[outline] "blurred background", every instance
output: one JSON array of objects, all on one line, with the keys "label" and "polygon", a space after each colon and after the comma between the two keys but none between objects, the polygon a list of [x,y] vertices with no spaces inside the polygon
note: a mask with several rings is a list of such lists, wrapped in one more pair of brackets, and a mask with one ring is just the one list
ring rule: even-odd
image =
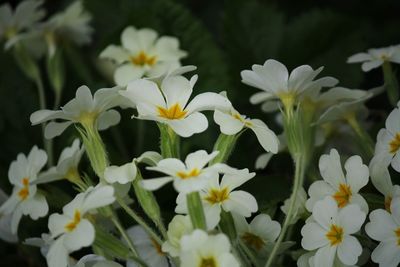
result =
[{"label": "blurred background", "polygon": [[[332,76],[338,78],[342,87],[366,89],[382,85],[383,81],[380,67],[368,73],[362,72],[359,64],[346,65],[346,59],[353,54],[375,47],[381,47],[398,44],[400,36],[400,2],[395,0],[349,0],[345,1],[331,0],[320,1],[304,0],[300,1],[278,0],[263,1],[251,0],[242,1],[236,0],[217,1],[211,0],[116,0],[110,1],[84,0],[84,6],[92,15],[93,39],[91,44],[80,48],[74,47],[65,50],[66,83],[61,104],[65,104],[73,97],[78,86],[85,84],[94,91],[100,88],[113,86],[112,82],[104,78],[98,58],[99,53],[109,44],[118,44],[122,30],[130,24],[138,28],[146,27],[155,29],[160,35],[170,35],[179,38],[181,48],[189,53],[183,61],[183,65],[196,65],[199,79],[194,92],[213,91],[217,92],[225,90],[236,108],[243,114],[264,120],[276,133],[282,132],[275,115],[263,113],[258,106],[251,105],[248,100],[257,90],[241,83],[240,71],[250,68],[252,64],[263,64],[265,60],[271,58],[281,61],[290,70],[299,65],[308,64],[314,68],[325,66],[322,76]],[[7,177],[9,165],[19,152],[27,153],[35,143],[42,148],[40,126],[30,126],[29,115],[39,108],[35,85],[21,73],[11,54],[0,49],[0,186],[9,194],[11,189]],[[113,164],[125,163],[145,151],[158,149],[158,130],[154,122],[146,122],[142,134],[138,135],[137,122],[130,119],[132,110],[123,110],[122,123],[102,133]],[[273,158],[267,168],[258,172],[258,177],[246,185],[246,189],[254,194],[260,203],[261,211],[273,214],[275,205],[287,198],[290,193],[292,165],[289,155],[282,153]],[[0,266],[44,266],[44,261],[37,250],[23,245],[9,245],[0,241]],[[253,134],[246,133],[241,138],[229,163],[234,167],[254,169],[255,158],[263,152]],[[371,111],[367,122],[374,126],[369,130],[375,140],[377,130],[382,127],[386,114],[392,109],[384,93],[367,103]],[[199,149],[211,150],[219,132],[210,115],[210,130],[182,142],[184,154]],[[21,240],[35,232],[37,236],[46,231],[46,219],[32,221],[25,218],[21,223],[19,235]],[[162,203],[166,219],[171,218],[176,195],[171,186],[156,192]],[[77,134],[71,126],[61,137],[55,139],[55,153],[56,159],[64,146],[69,145]],[[44,6],[49,15],[62,10],[74,1],[45,1]],[[54,97],[49,85],[45,83],[47,102],[52,103]],[[69,189],[59,194],[59,198],[68,200]],[[50,186],[60,189],[63,181]],[[85,158],[82,163],[82,170],[88,165]],[[13,7],[20,1],[8,1]]]}]

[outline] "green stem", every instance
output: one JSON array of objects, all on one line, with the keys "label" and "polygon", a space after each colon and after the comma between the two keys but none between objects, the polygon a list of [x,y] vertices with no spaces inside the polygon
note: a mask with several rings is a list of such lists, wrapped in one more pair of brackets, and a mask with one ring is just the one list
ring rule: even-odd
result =
[{"label": "green stem", "polygon": [[187,193],[186,199],[187,197],[187,202],[188,212],[191,219],[192,224],[195,230],[196,229],[200,229],[205,230],[207,229],[206,224],[206,222],[203,208],[199,192],[195,191],[197,192],[192,192],[188,194]]},{"label": "green stem", "polygon": [[[42,134],[43,144],[45,149],[48,156],[47,166],[49,167],[53,166],[54,162],[53,147],[53,140],[51,139],[46,139],[44,134],[45,132],[45,124],[43,123],[41,124]],[[39,101],[40,109],[46,109],[46,102],[44,88],[42,80],[39,73],[35,76],[35,81],[38,92]]]},{"label": "green stem", "polygon": [[293,214],[295,210],[296,200],[298,191],[301,187],[304,179],[304,174],[306,165],[306,161],[302,153],[297,153],[299,154],[294,155],[295,169],[295,173],[293,189],[290,199],[289,208],[285,219],[279,236],[277,240],[265,265],[265,267],[270,267],[274,260],[277,255],[280,245],[283,241],[287,230],[289,226],[292,219]]},{"label": "green stem", "polygon": [[352,113],[345,117],[347,122],[351,127],[360,140],[359,141],[360,146],[365,155],[368,160],[372,158],[374,154],[374,142],[370,136],[365,130],[358,122],[354,113]]},{"label": "green stem", "polygon": [[136,212],[131,209],[122,199],[117,198],[117,200],[119,204],[129,216],[133,219],[140,225],[144,228],[144,229],[150,236],[152,238],[160,245],[163,243],[159,236],[155,233],[153,229],[149,226],[147,224],[140,216],[136,214]]},{"label": "green stem", "polygon": [[180,139],[178,135],[172,130],[172,128],[167,125],[159,123],[158,125],[160,130],[160,147],[163,158],[179,158],[180,156]]},{"label": "green stem", "polygon": [[219,154],[208,164],[211,165],[218,163],[224,163],[227,161],[234,149],[237,141],[240,136],[244,131],[242,131],[237,134],[231,135],[226,135],[222,133],[219,136],[216,142],[215,142],[213,150],[215,151],[219,151]]},{"label": "green stem", "polygon": [[399,92],[398,83],[392,69],[391,64],[389,61],[384,61],[383,65],[382,66],[383,74],[384,78],[385,86],[389,100],[392,105],[392,106],[396,106],[399,99]]},{"label": "green stem", "polygon": [[221,210],[221,219],[219,224],[222,231],[223,232],[228,236],[231,241],[231,242],[235,240],[236,240],[237,235],[236,233],[236,229],[232,215],[230,212],[227,212],[223,210]]},{"label": "green stem", "polygon": [[239,245],[241,249],[247,257],[251,262],[253,266],[258,267],[259,265],[259,264],[256,257],[252,251],[244,244],[240,241],[239,240]]},{"label": "green stem", "polygon": [[138,254],[131,239],[129,237],[125,230],[122,226],[117,217],[114,215],[111,219],[113,223],[117,229],[120,233],[122,237],[125,241],[129,247],[131,251],[135,257],[138,257]]}]

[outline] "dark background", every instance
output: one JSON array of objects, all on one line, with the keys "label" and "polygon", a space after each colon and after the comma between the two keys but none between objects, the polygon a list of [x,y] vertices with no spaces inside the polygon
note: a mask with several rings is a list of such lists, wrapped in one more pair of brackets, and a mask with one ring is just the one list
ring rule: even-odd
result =
[{"label": "dark background", "polygon": [[[192,1],[186,0],[115,0],[111,1],[85,0],[84,5],[93,17],[92,24],[95,30],[92,44],[84,47],[74,47],[64,54],[67,80],[61,103],[65,103],[74,96],[77,87],[85,83],[94,91],[99,88],[112,86],[98,71],[97,55],[110,43],[118,44],[121,31],[128,25],[153,28],[161,35],[171,35],[179,38],[182,48],[190,55],[182,61],[184,65],[191,64],[198,66],[199,81],[195,88],[197,92],[226,90],[235,107],[242,113],[252,117],[262,119],[279,134],[281,130],[275,121],[275,116],[262,113],[259,107],[251,105],[247,99],[258,90],[244,85],[240,81],[240,71],[256,63],[261,65],[267,58],[274,58],[284,63],[290,70],[299,65],[308,64],[314,68],[325,66],[323,76],[331,75],[339,79],[341,87],[369,89],[382,84],[381,69],[376,69],[366,74],[362,72],[359,64],[347,65],[346,60],[350,55],[371,48],[398,44],[400,35],[400,2],[395,0],[301,1],[278,0],[274,1],[238,0],[223,1],[201,0]],[[30,127],[29,115],[39,108],[35,86],[19,70],[10,53],[0,50],[0,186],[9,194],[11,189],[7,177],[9,164],[19,152],[27,153],[34,144],[41,146],[40,126]],[[158,146],[158,130],[154,123],[146,121],[144,139],[137,136],[137,122],[130,119],[131,110],[123,110],[121,124],[103,133],[112,163],[119,164],[127,161],[147,150],[156,150]],[[290,157],[284,153],[275,157],[269,166],[245,187],[258,198],[262,211],[273,212],[272,204],[282,201],[290,194],[292,167]],[[0,266],[43,266],[43,261],[36,251],[22,245],[12,246],[0,242]],[[263,152],[255,137],[249,132],[242,137],[230,162],[231,166],[254,169],[254,160]],[[219,131],[210,117],[210,127],[208,131],[183,141],[184,154],[197,149],[211,150]],[[386,115],[391,108],[384,94],[367,103],[371,110],[369,121],[375,122],[371,132],[373,138],[383,123]],[[20,224],[20,240],[32,235],[37,236],[46,231],[46,219],[33,222],[25,218]],[[171,217],[176,193],[168,187],[157,192],[158,199],[163,199],[163,209],[167,218]],[[77,132],[71,127],[60,137],[55,139],[56,157],[65,145],[69,145]],[[61,10],[73,1],[46,1],[45,6],[49,15]],[[45,72],[44,63],[42,62],[48,104],[52,106],[53,96]],[[69,187],[65,182],[58,182],[55,186]],[[81,168],[86,169],[88,160],[84,159]],[[67,194],[74,192],[67,188]],[[19,1],[11,1],[13,6]]]}]

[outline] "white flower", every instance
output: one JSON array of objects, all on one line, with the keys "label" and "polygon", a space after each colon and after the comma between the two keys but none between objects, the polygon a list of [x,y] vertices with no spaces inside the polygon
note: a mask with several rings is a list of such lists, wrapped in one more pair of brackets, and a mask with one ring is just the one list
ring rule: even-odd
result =
[{"label": "white flower", "polygon": [[[255,176],[255,173],[249,173],[248,168],[223,175],[220,183],[218,173],[215,174],[208,182],[207,186],[199,192],[202,200],[206,220],[208,229],[212,229],[219,223],[220,219],[221,210],[234,213],[246,217],[250,217],[252,213],[256,212],[258,209],[257,201],[250,193],[240,190],[234,190]],[[188,213],[188,211],[185,193],[180,193],[177,198],[177,206],[175,211],[178,213]]]},{"label": "white flower", "polygon": [[[149,266],[156,267],[169,267],[168,259],[166,255],[162,250],[160,245],[155,240],[151,238],[145,230],[141,226],[137,225],[128,229],[127,232],[128,235],[132,241],[138,253],[140,258]],[[128,261],[127,263],[127,267],[137,267],[139,266],[136,262]]]},{"label": "white flower", "polygon": [[260,252],[273,247],[276,240],[280,233],[281,229],[279,222],[272,220],[269,215],[265,214],[259,214],[248,224],[246,220],[243,216],[233,216],[237,233],[241,241],[247,246],[255,250],[255,251]]},{"label": "white flower", "polygon": [[389,160],[385,160],[386,156],[385,155],[381,156],[378,155],[373,157],[369,165],[371,180],[372,183],[379,192],[383,194],[385,198],[384,201],[385,208],[389,213],[391,204],[393,198],[400,197],[400,185],[393,185],[390,174],[388,168],[390,164]]},{"label": "white flower", "polygon": [[120,184],[126,184],[133,181],[136,177],[137,173],[137,168],[135,163],[134,162],[130,162],[120,166],[110,166],[105,169],[104,177],[107,182],[110,183],[114,183],[116,182]]},{"label": "white flower", "polygon": [[195,230],[189,235],[182,237],[181,242],[181,246],[182,250],[180,256],[182,266],[189,267],[207,266],[230,267],[238,267],[240,266],[237,260],[230,252],[231,246],[227,237],[223,234],[219,234],[212,236],[201,230]]},{"label": "white flower", "polygon": [[[319,267],[314,264],[314,256],[316,253],[316,251],[311,251],[313,252],[308,252],[300,256],[297,261],[297,266],[300,267]],[[358,267],[355,265],[347,265],[342,263],[338,258],[339,257],[335,257],[332,267]]]},{"label": "white flower", "polygon": [[175,215],[169,224],[167,234],[168,238],[162,245],[162,251],[167,253],[173,257],[179,256],[181,250],[180,243],[182,237],[189,234],[193,231],[193,227],[189,216]]},{"label": "white flower", "polygon": [[184,162],[175,158],[169,158],[159,161],[155,167],[146,167],[150,170],[153,170],[167,174],[167,176],[153,179],[148,179],[141,181],[144,188],[148,190],[156,190],[158,189],[168,182],[173,181],[174,186],[177,191],[187,193],[200,190],[206,187],[210,179],[220,172],[230,171],[231,168],[223,164],[217,164],[207,167],[206,166],[209,162],[217,156],[218,152],[213,152],[209,155],[205,150],[201,150],[188,154]]},{"label": "white flower", "polygon": [[386,62],[400,63],[400,45],[392,46],[383,48],[371,49],[368,50],[367,53],[358,53],[348,58],[347,63],[362,63],[362,71],[367,72],[382,65],[385,61]]},{"label": "white flower", "polygon": [[84,256],[75,264],[70,264],[69,267],[121,267],[123,266],[115,262],[107,260],[104,257],[93,254],[89,254],[89,255]]},{"label": "white flower", "polygon": [[329,154],[321,155],[319,162],[319,168],[323,180],[314,182],[310,187],[308,191],[310,198],[306,201],[306,206],[309,211],[313,210],[314,204],[319,200],[323,199],[328,196],[335,200],[339,208],[343,208],[349,204],[357,204],[366,214],[368,211],[368,205],[364,198],[357,192],[368,183],[369,171],[368,167],[362,163],[362,159],[358,156],[353,156],[348,159],[345,164],[344,167],[346,171],[346,176],[344,175],[341,164],[339,155],[336,149],[332,149]]},{"label": "white flower", "polygon": [[41,7],[43,3],[43,0],[27,0],[19,3],[13,12],[11,7],[9,3],[4,4],[0,6],[0,40],[3,36],[8,39],[13,37],[20,32],[30,28],[36,24],[40,20],[45,16],[45,11]]},{"label": "white flower", "polygon": [[40,248],[40,253],[41,251],[42,256],[46,257],[47,254],[51,245],[53,244],[54,240],[51,236],[52,235],[44,233],[39,237],[27,238],[24,242],[24,244]]},{"label": "white flower", "polygon": [[38,173],[46,163],[47,157],[45,151],[41,150],[34,146],[27,157],[23,154],[18,154],[17,159],[11,163],[8,174],[10,183],[14,185],[13,192],[9,199],[0,207],[0,213],[5,215],[12,214],[11,225],[11,232],[16,234],[22,215],[29,215],[33,220],[37,220],[38,218],[43,217],[48,213],[49,208],[45,198],[41,193],[37,192],[37,186],[31,183],[37,179]]},{"label": "white flower", "polygon": [[126,85],[131,81],[145,76],[150,77],[158,76],[180,66],[180,59],[186,56],[186,52],[179,49],[179,40],[173,37],[163,36],[158,38],[158,34],[154,30],[145,28],[141,29],[137,29],[132,26],[128,26],[121,34],[121,46],[110,45],[100,54],[100,58],[104,58],[112,60],[116,62],[118,66],[114,74],[114,79],[117,85]]},{"label": "white flower", "polygon": [[395,198],[391,203],[391,213],[382,209],[372,211],[369,217],[370,221],[365,227],[366,232],[371,238],[380,242],[379,244],[372,253],[371,257],[374,262],[379,264],[382,267],[397,267],[400,263],[400,198]]},{"label": "white flower", "polygon": [[379,157],[382,161],[382,165],[389,161],[391,165],[397,172],[400,172],[400,155],[399,151],[400,145],[400,125],[398,122],[400,115],[400,101],[397,107],[390,113],[386,120],[385,124],[385,128],[381,129],[378,133],[377,138],[377,142],[375,148],[375,153],[374,157]]},{"label": "white flower", "polygon": [[[13,234],[11,230],[12,220],[12,214],[2,214],[0,211],[0,239],[4,240],[4,241],[12,243],[16,243],[18,241],[18,237],[14,232]],[[0,205],[4,203],[9,197],[5,194],[3,190],[0,189]]]},{"label": "white flower", "polygon": [[169,126],[179,135],[183,137],[188,137],[196,133],[204,132],[208,126],[207,117],[198,111],[230,108],[231,104],[227,98],[215,93],[208,92],[200,94],[195,97],[189,102],[189,99],[193,91],[193,88],[197,80],[197,74],[189,80],[182,76],[171,76],[167,77],[163,80],[160,89],[155,82],[143,79],[136,80],[130,83],[126,91],[122,91],[119,93],[129,99],[137,108],[139,119],[151,120],[163,123]]},{"label": "white flower", "polygon": [[[290,223],[293,224],[295,223],[306,214],[307,214],[306,204],[307,198],[307,194],[303,187],[302,187],[298,190],[297,194],[294,209]],[[289,198],[284,201],[284,205],[281,206],[281,211],[282,209],[283,213],[287,215],[289,208],[290,202],[290,198]]]},{"label": "white flower", "polygon": [[252,130],[256,136],[260,144],[266,151],[270,151],[273,153],[278,153],[279,140],[273,131],[269,129],[267,125],[262,121],[258,119],[252,119],[248,118],[244,115],[242,115],[232,107],[228,110],[214,110],[214,120],[220,127],[221,133],[228,135],[234,135],[240,132],[244,128],[248,128]]},{"label": "white flower", "polygon": [[75,139],[70,147],[64,148],[59,157],[57,165],[42,173],[38,176],[37,184],[42,183],[47,183],[53,181],[59,180],[65,178],[71,181],[75,181],[80,178],[78,171],[78,166],[82,156],[84,152],[84,148],[80,144],[80,139]]},{"label": "white flower", "polygon": [[93,224],[84,216],[90,211],[113,203],[115,199],[114,194],[114,190],[112,186],[104,185],[99,185],[95,187],[90,187],[84,192],[79,194],[69,203],[63,208],[63,214],[53,214],[49,217],[49,221],[48,225],[51,235],[55,240],[50,247],[49,251],[46,256],[49,267],[63,267],[67,266],[68,254],[84,247],[90,246],[94,241],[95,235],[95,230]]},{"label": "white flower", "polygon": [[[97,90],[93,97],[90,89],[86,86],[82,86],[77,89],[75,98],[71,100],[61,108],[61,110],[54,111],[50,110],[39,110],[30,115],[30,120],[33,126],[47,121],[51,122],[46,125],[45,132],[45,138],[50,139],[59,135],[67,128],[74,123],[79,123],[83,125],[94,125],[100,130],[104,130],[116,124],[120,121],[120,114],[111,108],[118,106],[120,102],[120,97],[118,93],[120,89],[119,87],[107,88]],[[58,122],[52,121],[56,119],[66,120],[64,122]]]},{"label": "white flower", "polygon": [[358,240],[351,235],[359,231],[367,215],[356,205],[351,204],[339,210],[336,202],[330,197],[326,197],[325,199],[317,202],[314,206],[312,215],[312,219],[307,221],[301,231],[302,237],[302,247],[308,250],[317,250],[313,260],[315,266],[320,266],[329,267],[333,265],[336,255],[342,263],[349,265],[353,265],[357,263],[358,258],[362,252],[362,248]]},{"label": "white flower", "polygon": [[303,65],[296,68],[289,74],[287,68],[281,63],[273,59],[269,59],[262,65],[253,65],[251,70],[245,70],[241,72],[242,82],[253,87],[263,90],[264,92],[253,95],[250,100],[253,104],[279,99],[283,102],[288,102],[292,104],[295,99],[303,92],[313,87],[327,87],[334,86],[338,81],[331,77],[325,77],[315,80],[313,79],[322,71],[323,67],[313,70],[309,65]]}]

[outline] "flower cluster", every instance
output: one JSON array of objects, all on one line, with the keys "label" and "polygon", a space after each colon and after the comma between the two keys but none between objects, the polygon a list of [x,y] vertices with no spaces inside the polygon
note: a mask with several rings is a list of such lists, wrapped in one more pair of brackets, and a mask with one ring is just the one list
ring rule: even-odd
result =
[{"label": "flower cluster", "polygon": [[[62,105],[58,102],[64,79],[57,66],[62,50],[61,41],[81,45],[91,42],[90,15],[79,0],[63,11],[43,21],[42,1],[26,0],[13,9],[7,4],[0,7],[0,37],[6,39],[6,47],[15,49],[16,55],[25,55],[27,42],[38,40],[45,44],[48,58],[55,67],[48,71],[50,83],[55,89],[56,102],[52,111],[41,98],[41,109],[32,112],[30,119],[32,125],[42,125],[44,150],[34,146],[27,155],[19,153],[9,167],[8,178],[12,190],[8,194],[0,190],[0,238],[11,243],[20,242],[39,247],[49,267],[118,267],[122,266],[161,267],[175,266],[196,267],[289,266],[291,261],[302,267],[362,266],[370,260],[382,267],[394,267],[400,265],[400,186],[393,183],[400,170],[400,105],[390,64],[399,62],[399,46],[372,50],[349,57],[348,63],[363,62],[361,70],[368,71],[381,65],[384,70],[385,85],[369,90],[353,89],[337,86],[339,80],[328,76],[316,78],[324,69],[303,65],[289,71],[283,63],[272,58],[241,72],[242,83],[261,90],[250,98],[251,104],[260,104],[263,112],[277,112],[279,138],[274,124],[239,113],[225,91],[199,93],[198,75],[187,76],[194,66],[181,66],[180,60],[187,56],[176,37],[160,36],[152,29],[129,26],[121,32],[121,46],[109,45],[100,53],[99,58],[113,62],[114,87],[92,90],[84,85],[77,88],[74,98]],[[288,153],[294,163],[293,185],[288,198],[267,202],[254,191],[253,184],[264,185],[263,179],[274,179],[266,169],[267,177],[262,177],[248,166],[234,166],[229,159],[248,128],[256,148],[248,147],[249,155],[239,155],[238,159],[252,156],[257,149],[265,152],[256,161],[256,168],[265,168],[276,153]],[[146,151],[140,155],[129,154],[129,159],[121,163],[108,149],[112,142],[103,142],[103,131],[117,125],[126,112],[132,113],[131,119],[158,126],[160,151]],[[374,142],[360,121],[365,118],[365,102],[384,90],[396,104]],[[219,133],[212,149],[203,143],[185,147],[192,138],[210,128],[212,118]],[[49,213],[46,232],[20,241],[26,220],[44,220]],[[353,144],[335,149],[331,133],[346,126],[347,133],[361,141],[358,147]],[[72,137],[54,164],[52,142],[61,135]],[[170,186],[168,197],[173,203],[173,212],[169,213],[160,206],[158,191]],[[19,66],[42,87],[39,64]],[[88,255],[76,260],[76,254],[90,251]]]}]

